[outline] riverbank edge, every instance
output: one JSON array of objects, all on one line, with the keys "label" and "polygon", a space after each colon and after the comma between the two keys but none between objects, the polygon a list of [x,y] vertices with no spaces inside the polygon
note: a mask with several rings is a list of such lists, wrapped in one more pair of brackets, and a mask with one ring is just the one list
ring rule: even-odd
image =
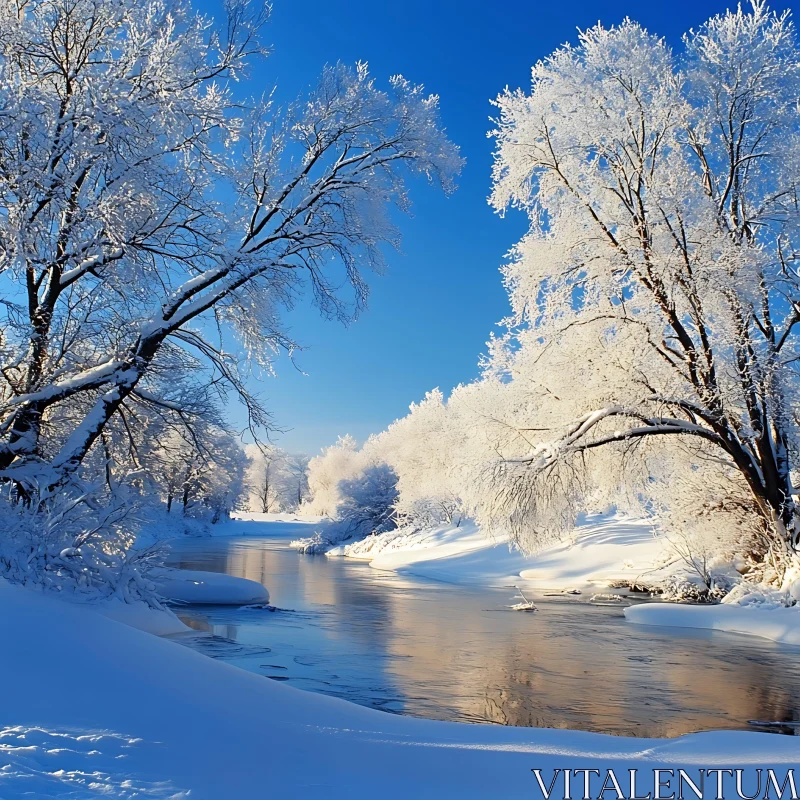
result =
[{"label": "riverbank edge", "polygon": [[[540,593],[601,591],[610,587],[657,587],[659,583],[686,573],[685,565],[670,555],[665,537],[655,535],[651,521],[628,519],[621,515],[593,518],[577,528],[573,541],[552,546],[531,557],[510,549],[506,540],[489,541],[472,522],[419,531],[399,529],[335,549],[328,554],[368,561],[373,568],[465,585],[518,586]],[[664,601],[638,604],[625,609],[625,619],[634,624],[665,627],[707,629],[754,636],[793,646],[800,646],[800,606],[716,604],[698,605]]]},{"label": "riverbank edge", "polygon": [[598,591],[611,587],[656,586],[686,570],[670,550],[667,538],[655,529],[652,520],[629,518],[619,514],[590,516],[577,526],[569,540],[552,544],[537,553],[528,555],[515,548],[506,536],[487,537],[473,521],[467,520],[430,529],[400,528],[333,549],[327,553],[329,557],[342,556],[369,562],[373,568],[463,585],[504,586],[522,585],[534,591]]}]

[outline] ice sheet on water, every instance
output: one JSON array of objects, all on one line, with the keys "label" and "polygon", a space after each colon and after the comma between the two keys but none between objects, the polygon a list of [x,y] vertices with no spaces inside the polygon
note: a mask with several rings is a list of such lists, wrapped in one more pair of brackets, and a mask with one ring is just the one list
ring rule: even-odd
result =
[{"label": "ice sheet on water", "polygon": [[192,633],[171,637],[171,639],[185,646],[198,651],[212,658],[225,659],[263,655],[272,652],[270,647],[242,643],[226,637],[200,632],[202,633]]},{"label": "ice sheet on water", "polygon": [[241,605],[240,610],[249,611],[267,611],[273,613],[277,612],[294,613],[294,609],[284,609],[268,604],[258,604],[253,604],[242,606]]}]

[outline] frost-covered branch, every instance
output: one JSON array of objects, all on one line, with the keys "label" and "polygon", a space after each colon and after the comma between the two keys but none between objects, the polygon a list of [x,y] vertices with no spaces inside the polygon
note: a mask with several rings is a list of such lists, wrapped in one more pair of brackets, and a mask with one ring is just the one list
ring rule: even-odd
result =
[{"label": "frost-covered branch", "polygon": [[[308,96],[280,109],[270,100],[243,105],[233,99],[228,85],[252,58],[264,53],[258,33],[266,18],[262,5],[228,2],[222,30],[183,4],[136,0],[111,5],[81,0],[66,6],[53,0],[33,0],[22,14],[0,12],[0,282],[8,300],[0,315],[0,478],[14,482],[22,494],[38,485],[72,480],[104,433],[133,401],[179,414],[160,394],[169,364],[184,381],[198,364],[213,373],[213,387],[230,386],[246,404],[252,426],[268,424],[269,416],[244,386],[247,363],[268,370],[275,351],[296,346],[282,329],[281,313],[309,285],[323,313],[349,320],[363,306],[368,292],[363,272],[383,268],[383,246],[399,243],[390,208],[408,209],[406,176],[420,173],[450,192],[462,161],[439,122],[438,98],[397,76],[379,90],[364,65],[325,67],[319,85]],[[223,344],[233,334],[239,348],[235,358],[225,355]]]}]

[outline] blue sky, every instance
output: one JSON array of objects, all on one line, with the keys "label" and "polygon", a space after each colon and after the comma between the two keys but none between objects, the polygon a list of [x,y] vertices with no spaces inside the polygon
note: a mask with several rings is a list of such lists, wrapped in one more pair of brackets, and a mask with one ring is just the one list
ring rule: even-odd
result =
[{"label": "blue sky", "polygon": [[[371,278],[370,308],[350,328],[320,318],[309,304],[302,304],[286,318],[294,336],[308,349],[295,356],[302,373],[284,358],[277,363],[277,375],[256,386],[280,427],[290,430],[274,439],[283,448],[313,454],[346,432],[362,440],[405,413],[409,404],[437,385],[445,391],[478,375],[478,359],[490,334],[509,309],[498,271],[505,253],[522,234],[526,223],[519,213],[500,219],[488,206],[492,144],[486,137],[492,110],[489,101],[506,86],[528,88],[531,66],[562,43],[576,40],[576,30],[600,21],[609,26],[629,15],[679,48],[681,33],[726,8],[725,2],[576,2],[413,0],[397,3],[380,0],[274,0],[273,17],[265,33],[274,53],[252,70],[248,80],[254,95],[277,82],[279,100],[292,99],[314,83],[324,63],[366,61],[379,82],[396,72],[440,95],[444,125],[468,161],[456,193],[449,198],[422,184],[413,186],[414,217],[402,220],[403,253],[390,255],[388,274]],[[201,0],[198,7],[216,16],[221,5],[217,0]]]}]

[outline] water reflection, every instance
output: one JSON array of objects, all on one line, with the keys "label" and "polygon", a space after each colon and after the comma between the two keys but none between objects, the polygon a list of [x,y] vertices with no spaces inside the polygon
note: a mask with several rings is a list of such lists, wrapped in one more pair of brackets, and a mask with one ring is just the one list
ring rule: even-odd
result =
[{"label": "water reflection", "polygon": [[706,729],[752,729],[747,720],[800,721],[800,667],[797,650],[761,640],[715,632],[662,630],[625,624],[621,608],[592,606],[578,598],[541,600],[536,615],[507,611],[514,589],[473,590],[379,572],[360,562],[300,555],[286,547],[288,539],[239,538],[191,540],[174,544],[170,563],[183,568],[216,571],[254,579],[267,586],[279,611],[195,607],[182,609],[179,616],[199,634],[184,636],[187,644],[262,675],[385,710],[433,718],[578,729],[639,736],[673,736]]}]

